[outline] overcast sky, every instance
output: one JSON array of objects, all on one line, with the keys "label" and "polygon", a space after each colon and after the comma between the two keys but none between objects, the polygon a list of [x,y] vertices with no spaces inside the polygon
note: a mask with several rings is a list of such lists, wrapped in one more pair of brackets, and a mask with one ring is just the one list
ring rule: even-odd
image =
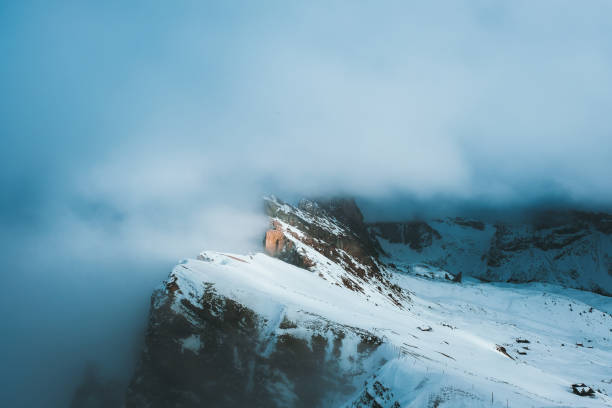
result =
[{"label": "overcast sky", "polygon": [[[101,287],[116,295],[116,279],[129,279],[126,287],[115,306],[120,309],[128,299],[139,298],[139,310],[146,310],[146,296],[179,257],[192,257],[204,248],[243,251],[257,248],[265,223],[260,214],[260,195],[271,192],[292,200],[301,195],[352,194],[369,203],[430,201],[508,206],[559,200],[581,205],[609,207],[612,202],[612,30],[612,2],[594,1],[290,2],[120,1],[4,1],[0,6],[0,132],[0,217],[8,283],[39,295],[27,309],[22,293],[2,299],[3,314],[21,304],[21,312],[8,317],[16,342],[34,310],[61,295],[66,300],[45,313],[64,316],[54,331],[57,335],[84,324],[88,317],[65,317],[70,302],[80,305],[106,325],[98,297],[88,295]],[[101,338],[96,331],[84,342]]]},{"label": "overcast sky", "polygon": [[[612,5],[606,1],[578,5],[572,1],[452,2],[253,2],[146,2],[52,2],[3,4],[0,43],[5,61],[1,66],[3,220],[13,224],[48,222],[51,216],[77,228],[94,219],[120,227],[136,241],[143,227],[153,234],[187,225],[206,225],[210,213],[236,207],[254,208],[259,195],[270,191],[288,196],[343,193],[377,199],[408,195],[503,204],[536,200],[552,195],[578,202],[608,205],[612,200],[612,122],[607,118],[612,109],[612,27],[608,24]],[[195,246],[215,243],[192,237],[190,230],[185,238]]]}]

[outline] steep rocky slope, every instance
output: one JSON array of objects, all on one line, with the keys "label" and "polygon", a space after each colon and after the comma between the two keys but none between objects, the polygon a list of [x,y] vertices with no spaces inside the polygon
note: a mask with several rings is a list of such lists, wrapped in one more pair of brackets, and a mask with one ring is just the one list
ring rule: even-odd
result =
[{"label": "steep rocky slope", "polygon": [[[446,235],[446,230],[430,225],[403,225],[393,237],[372,225],[369,230],[353,200],[302,201],[297,208],[272,197],[264,202],[271,223],[263,241],[264,253],[245,255],[205,251],[195,259],[182,261],[152,297],[150,319],[142,356],[127,393],[127,407],[457,407],[556,406],[579,407],[612,406],[612,376],[608,368],[612,357],[612,304],[608,297],[541,284],[522,285],[451,282],[452,274],[437,274],[433,265],[411,264],[405,258],[388,259],[394,248],[424,254]],[[469,228],[495,237],[495,228],[461,220],[450,228]],[[583,384],[594,391],[591,398],[574,394],[572,384]],[[471,242],[473,254],[487,248],[485,239]],[[473,259],[471,251],[456,251],[455,261]],[[425,270],[424,279],[404,271]],[[462,237],[455,234],[456,242],[467,240],[471,232]],[[425,234],[431,237],[421,241],[414,239]]]},{"label": "steep rocky slope", "polygon": [[353,199],[309,200],[301,200],[297,208],[271,197],[265,200],[266,213],[270,217],[272,229],[266,232],[264,246],[266,253],[292,264],[305,268],[317,273],[319,277],[370,297],[369,291],[373,288],[380,294],[385,296],[399,307],[403,307],[401,302],[406,300],[406,293],[389,281],[389,272],[385,273],[378,259],[381,250],[377,241],[370,236],[359,209]]},{"label": "steep rocky slope", "polygon": [[460,272],[487,281],[514,282],[551,282],[574,288],[589,290],[612,296],[612,216],[600,213],[589,213],[573,211],[542,214],[535,219],[522,222],[502,222],[491,224],[460,218],[450,218],[400,223],[374,223],[369,226],[372,233],[376,236],[386,255],[383,259],[406,271],[419,264],[436,267],[456,274]]}]

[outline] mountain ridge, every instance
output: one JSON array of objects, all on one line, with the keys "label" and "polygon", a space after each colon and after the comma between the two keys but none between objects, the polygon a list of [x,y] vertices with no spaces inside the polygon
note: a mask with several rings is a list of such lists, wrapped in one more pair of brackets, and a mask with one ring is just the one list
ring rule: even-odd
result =
[{"label": "mountain ridge", "polygon": [[[143,352],[127,392],[127,408],[231,406],[276,407],[441,407],[564,406],[579,407],[612,406],[606,361],[612,360],[612,303],[599,295],[542,283],[480,283],[468,276],[463,283],[453,282],[454,273],[427,263],[416,263],[366,225],[354,200],[304,200],[296,207],[270,196],[263,203],[271,224],[262,242],[262,252],[247,255],[204,251],[195,259],[184,260],[175,267],[166,282],[152,295],[150,317]],[[450,228],[496,235],[491,226],[461,220]],[[440,228],[440,239],[433,233],[431,245],[423,245],[420,253],[402,241],[396,243],[411,254],[425,254],[449,232]],[[579,390],[593,389],[592,398],[574,394],[572,384],[584,384]]]},{"label": "mountain ridge", "polygon": [[[515,221],[488,223],[473,219],[451,217],[403,222],[368,223],[370,230],[379,240],[385,255],[395,264],[423,263],[477,278],[484,281],[511,282],[517,283],[538,282],[554,283],[578,289],[593,291],[606,296],[612,296],[612,215],[579,211],[542,213],[537,218],[520,222]],[[404,244],[407,248],[397,245]]]}]

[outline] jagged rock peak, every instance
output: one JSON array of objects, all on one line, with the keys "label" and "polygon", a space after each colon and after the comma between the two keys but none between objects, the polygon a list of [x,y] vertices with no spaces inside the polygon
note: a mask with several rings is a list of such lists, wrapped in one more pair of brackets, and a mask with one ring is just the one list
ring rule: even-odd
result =
[{"label": "jagged rock peak", "polygon": [[303,198],[299,200],[298,204],[298,208],[302,210],[316,215],[321,213],[323,210],[319,205],[317,201],[309,199]]},{"label": "jagged rock peak", "polygon": [[354,200],[345,198],[319,199],[303,199],[296,208],[274,197],[265,197],[266,214],[270,217],[271,228],[266,232],[264,240],[264,249],[267,254],[299,267],[315,272],[320,277],[355,291],[365,293],[372,284],[380,288],[375,290],[381,293],[397,306],[402,307],[408,296],[392,284],[378,260],[379,252],[376,243],[370,236],[361,213]]},{"label": "jagged rock peak", "polygon": [[362,226],[364,218],[354,199],[349,197],[334,197],[330,198],[319,198],[312,201],[317,206],[326,210],[331,215],[340,221],[352,228]]},{"label": "jagged rock peak", "polygon": [[[315,198],[303,198],[298,201],[297,209],[314,216],[326,216],[335,218],[337,221],[352,229],[365,229],[364,218],[354,198],[348,197],[317,197]],[[286,212],[291,206],[273,195],[263,197],[267,208],[282,208]]]}]

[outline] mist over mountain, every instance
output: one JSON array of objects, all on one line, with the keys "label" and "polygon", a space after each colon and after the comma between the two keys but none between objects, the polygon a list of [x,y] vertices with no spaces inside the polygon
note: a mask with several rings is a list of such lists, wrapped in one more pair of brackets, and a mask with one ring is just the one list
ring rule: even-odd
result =
[{"label": "mist over mountain", "polygon": [[523,222],[553,211],[612,212],[612,125],[607,117],[612,108],[612,53],[609,2],[514,2],[500,5],[477,1],[368,4],[316,2],[290,4],[274,1],[259,3],[166,2],[85,4],[68,1],[8,1],[0,6],[1,89],[0,106],[0,242],[5,293],[0,299],[3,313],[1,399],[11,406],[67,406],[85,373],[91,389],[109,379],[128,386],[145,337],[150,295],[180,259],[192,258],[204,250],[244,254],[259,251],[270,220],[261,207],[261,196],[273,194],[296,206],[302,197],[354,197],[367,222],[428,220],[447,217],[474,218],[493,225],[500,220]]}]

